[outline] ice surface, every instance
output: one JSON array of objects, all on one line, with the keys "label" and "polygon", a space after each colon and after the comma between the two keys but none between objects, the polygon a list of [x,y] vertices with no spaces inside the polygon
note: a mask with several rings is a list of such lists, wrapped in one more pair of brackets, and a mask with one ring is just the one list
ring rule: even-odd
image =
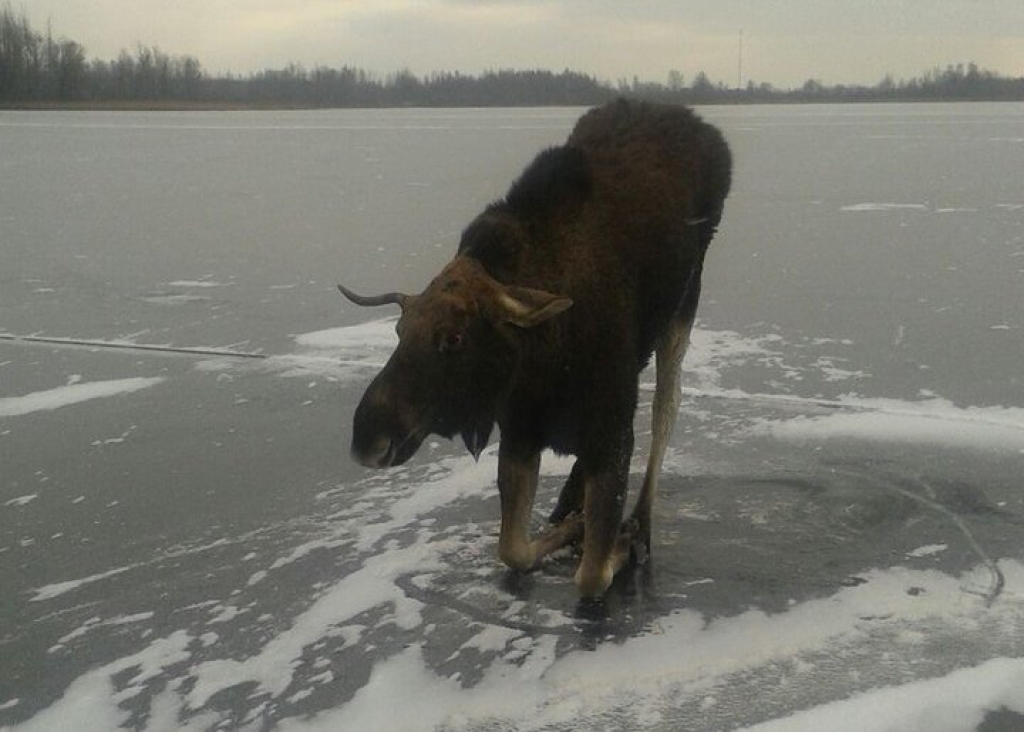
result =
[{"label": "ice surface", "polygon": [[[576,605],[569,550],[526,577],[507,573],[495,557],[498,516],[493,445],[475,462],[442,439],[429,440],[414,461],[394,470],[369,474],[346,460],[351,414],[362,390],[396,344],[394,321],[351,306],[336,294],[337,280],[370,291],[418,291],[450,255],[467,220],[502,191],[532,152],[562,139],[579,110],[441,110],[173,115],[27,113],[12,126],[4,201],[0,330],[47,341],[1,340],[0,579],[5,589],[0,724],[18,730],[440,729],[600,730],[974,732],[987,712],[1024,709],[1024,578],[1020,364],[1021,219],[1019,105],[723,108],[705,112],[725,128],[738,162],[734,193],[706,267],[701,319],[685,364],[683,404],[658,497],[652,565],[622,578],[601,608]],[[535,521],[542,525],[573,460],[545,455]],[[633,494],[644,466],[654,374],[642,375]],[[113,398],[158,385],[145,399]]]},{"label": "ice surface", "polygon": [[[280,730],[384,729],[481,729],[497,726],[526,730],[603,727],[603,720],[628,720],[631,729],[667,729],[693,714],[733,718],[739,688],[785,669],[797,685],[812,686],[836,658],[855,663],[860,647],[887,644],[895,655],[919,645],[921,632],[953,637],[967,629],[1013,625],[1024,610],[1024,563],[1004,558],[999,564],[1005,583],[998,602],[989,609],[980,591],[986,567],[974,564],[958,574],[899,566],[862,572],[855,583],[823,597],[792,602],[782,613],[755,609],[714,617],[684,608],[666,613],[644,632],[589,648],[558,652],[559,629],[573,630],[577,620],[557,613],[537,615],[539,634],[520,624],[529,605],[488,584],[466,587],[461,601],[507,606],[506,614],[470,620],[471,633],[447,655],[450,663],[476,654],[482,661],[472,682],[436,662],[430,629],[437,621],[413,586],[429,592],[455,561],[494,566],[489,548],[478,561],[471,551],[473,528],[436,526],[432,516],[492,492],[497,457],[492,445],[477,463],[467,457],[445,457],[424,471],[412,466],[362,480],[357,487],[359,503],[340,503],[325,534],[263,560],[245,583],[263,585],[327,552],[343,551],[359,561],[319,590],[311,602],[243,657],[215,653],[221,641],[208,628],[231,627],[245,617],[235,608],[216,605],[204,625],[151,640],[139,651],[81,675],[56,703],[15,730],[33,730],[73,720],[83,732],[108,729],[129,719],[121,703],[147,695],[151,716],[145,729],[210,729],[223,722],[216,700],[243,686],[250,698],[301,702],[317,698],[320,688],[345,678],[344,667],[310,676],[303,671],[311,652],[334,639],[340,649],[372,651],[374,639],[387,627],[420,639],[372,660],[368,677],[345,703],[279,721]],[[696,398],[828,410],[826,415],[771,419],[750,415],[745,430],[777,439],[821,442],[839,438],[925,440],[983,450],[1015,450],[1020,446],[1021,410],[960,408],[938,397],[913,401],[842,396],[833,400],[778,397],[721,388],[728,369],[753,362],[790,370],[777,356],[788,349],[776,336],[757,338],[703,328],[695,331],[688,372],[708,390]],[[806,729],[972,732],[988,710],[1020,708],[1016,693],[1024,687],[1024,665],[1016,658],[997,658],[934,678],[902,684],[900,675],[879,677],[878,687],[836,702],[808,696],[809,710],[746,728],[752,732],[797,732]],[[273,377],[294,378],[297,371],[366,377],[394,345],[393,318],[295,336],[296,354],[247,366]],[[61,638],[62,647],[104,629],[147,622],[152,612],[91,618]],[[109,573],[38,588],[33,599],[40,603],[136,568],[124,566]],[[926,560],[949,550],[948,543],[931,543],[907,550],[907,559]],[[546,459],[544,476],[566,476],[571,459]],[[690,589],[715,583],[709,577],[682,583]],[[146,681],[159,677],[167,681],[152,693]]]}]

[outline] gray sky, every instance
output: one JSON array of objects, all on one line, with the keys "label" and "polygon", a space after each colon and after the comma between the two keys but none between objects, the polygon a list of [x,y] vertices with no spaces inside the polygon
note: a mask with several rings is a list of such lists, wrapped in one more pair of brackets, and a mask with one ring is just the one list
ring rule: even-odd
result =
[{"label": "gray sky", "polygon": [[15,10],[24,9],[37,30],[51,21],[54,34],[82,42],[90,57],[109,59],[141,42],[171,54],[195,55],[209,72],[245,72],[297,62],[309,67],[352,65],[383,74],[407,67],[418,74],[449,69],[472,73],[499,68],[572,68],[612,82],[625,77],[664,82],[670,69],[679,69],[688,81],[701,69],[714,80],[734,85],[739,77],[740,38],[742,33],[742,80],[768,81],[782,87],[800,86],[808,77],[834,83],[875,83],[888,73],[907,79],[935,66],[969,61],[1006,75],[1024,76],[1024,0],[449,0],[13,0]]}]

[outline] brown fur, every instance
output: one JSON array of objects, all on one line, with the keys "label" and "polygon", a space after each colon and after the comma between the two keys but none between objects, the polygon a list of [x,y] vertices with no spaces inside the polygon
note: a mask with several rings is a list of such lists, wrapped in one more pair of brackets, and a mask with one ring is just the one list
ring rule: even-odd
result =
[{"label": "brown fur", "polygon": [[[491,205],[466,228],[456,256],[421,295],[403,298],[399,348],[367,390],[354,416],[353,453],[364,464],[382,467],[408,460],[428,434],[462,435],[470,451],[478,455],[496,422],[501,429],[498,474],[503,516],[498,554],[514,569],[532,569],[547,552],[584,534],[583,558],[575,580],[583,596],[601,595],[632,550],[649,548],[650,510],[664,449],[675,413],[678,369],[696,311],[704,254],[716,229],[730,185],[731,157],[721,134],[684,108],[618,100],[582,116],[565,145],[540,153],[502,200]],[[655,446],[633,520],[620,530],[631,454],[639,372],[658,351]],[[556,526],[539,539],[530,539],[528,523],[535,493],[540,452],[547,447],[578,458],[552,519]]]}]

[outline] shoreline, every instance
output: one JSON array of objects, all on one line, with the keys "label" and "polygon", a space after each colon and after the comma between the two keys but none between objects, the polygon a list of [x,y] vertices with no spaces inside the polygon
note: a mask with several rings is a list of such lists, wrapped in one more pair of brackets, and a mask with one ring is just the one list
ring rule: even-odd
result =
[{"label": "shoreline", "polygon": [[[433,105],[409,104],[353,105],[329,105],[214,101],[156,100],[116,101],[36,101],[0,102],[0,111],[56,111],[159,112],[246,111],[292,111],[366,109],[435,109],[530,108],[577,106],[590,106],[602,103],[599,99],[583,104],[542,102],[509,104],[455,104]],[[828,105],[842,106],[876,104],[954,104],[989,103],[1022,104],[1024,99],[1009,99],[987,98],[969,99],[936,97],[930,98],[858,99],[728,99],[682,100],[678,102],[687,106],[787,106]]]}]

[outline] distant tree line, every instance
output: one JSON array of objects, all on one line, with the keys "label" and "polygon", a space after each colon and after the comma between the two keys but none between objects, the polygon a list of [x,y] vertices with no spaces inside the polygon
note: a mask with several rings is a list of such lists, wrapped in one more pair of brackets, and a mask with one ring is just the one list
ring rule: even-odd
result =
[{"label": "distant tree line", "polygon": [[87,67],[84,48],[76,42],[64,39],[55,42],[48,28],[45,36],[32,29],[25,15],[16,15],[7,2],[0,10],[0,100],[21,100],[35,98],[58,99],[72,99],[87,82]]},{"label": "distant tree line", "polygon": [[797,89],[777,89],[770,84],[751,81],[739,90],[711,80],[702,70],[688,82],[678,70],[669,71],[665,84],[623,79],[611,83],[577,71],[499,70],[471,76],[457,72],[439,72],[422,77],[405,70],[382,77],[358,68],[317,66],[311,69],[295,64],[244,75],[210,76],[193,56],[172,56],[140,44],[134,52],[122,51],[115,60],[87,60],[84,46],[70,39],[54,39],[48,24],[45,34],[32,28],[25,14],[14,13],[8,0],[0,9],[0,103],[7,106],[68,105],[295,107],[398,107],[593,105],[620,94],[685,103],[853,102],[940,100],[1024,100],[1024,78],[1008,78],[978,68],[973,62],[932,69],[916,79],[896,81],[889,75],[874,86],[845,85],[827,86],[812,78]]}]

